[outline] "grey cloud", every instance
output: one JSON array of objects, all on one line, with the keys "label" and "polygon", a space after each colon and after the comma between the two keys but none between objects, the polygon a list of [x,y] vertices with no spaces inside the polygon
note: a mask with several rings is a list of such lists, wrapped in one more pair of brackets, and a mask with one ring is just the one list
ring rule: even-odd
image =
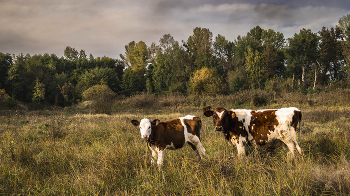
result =
[{"label": "grey cloud", "polygon": [[282,4],[257,4],[254,9],[254,12],[257,14],[255,20],[256,18],[256,23],[269,22],[277,22],[281,24],[283,23],[285,24],[289,24],[293,23],[294,16],[295,10],[293,6]]}]

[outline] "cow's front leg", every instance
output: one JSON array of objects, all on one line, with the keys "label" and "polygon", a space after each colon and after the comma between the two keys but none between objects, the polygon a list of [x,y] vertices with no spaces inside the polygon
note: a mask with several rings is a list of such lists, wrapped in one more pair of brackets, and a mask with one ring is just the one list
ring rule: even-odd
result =
[{"label": "cow's front leg", "polygon": [[162,149],[158,149],[158,159],[157,164],[159,168],[160,169],[163,164],[164,157],[165,151],[165,149],[161,150]]},{"label": "cow's front leg", "polygon": [[239,137],[240,138],[233,137],[231,139],[231,143],[236,146],[238,155],[239,158],[241,159],[245,157],[245,145],[244,143],[246,142],[242,141],[246,139]]},{"label": "cow's front leg", "polygon": [[155,158],[157,154],[157,150],[155,146],[149,146],[149,148],[151,151],[152,158],[151,161],[151,165],[153,165],[155,161]]}]

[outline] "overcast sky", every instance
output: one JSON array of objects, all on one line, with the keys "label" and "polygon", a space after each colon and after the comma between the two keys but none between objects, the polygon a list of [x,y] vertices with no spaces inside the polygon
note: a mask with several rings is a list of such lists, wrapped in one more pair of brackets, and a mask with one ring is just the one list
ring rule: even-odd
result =
[{"label": "overcast sky", "polygon": [[14,54],[36,54],[53,53],[60,57],[67,46],[73,47],[79,51],[83,48],[87,55],[91,54],[95,57],[106,56],[119,59],[119,54],[126,52],[124,46],[133,41],[144,41],[149,47],[152,42],[159,44],[159,39],[165,34],[171,34],[176,41],[187,40],[193,33],[194,27],[208,28],[213,34],[213,40],[219,34],[226,37],[230,41],[234,41],[238,35],[244,35],[257,25],[264,29],[271,29],[283,33],[286,38],[290,38],[302,28],[310,29],[316,33],[324,26],[328,28],[337,26],[339,18],[350,13],[350,0],[344,0],[230,0],[114,0],[0,0],[0,52]]}]

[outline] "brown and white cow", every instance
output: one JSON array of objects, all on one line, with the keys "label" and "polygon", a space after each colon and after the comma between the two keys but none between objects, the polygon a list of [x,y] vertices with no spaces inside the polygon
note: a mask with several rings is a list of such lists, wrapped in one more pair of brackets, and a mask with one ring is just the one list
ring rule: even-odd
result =
[{"label": "brown and white cow", "polygon": [[157,119],[153,120],[152,122],[148,119],[142,119],[141,122],[132,119],[131,123],[135,126],[139,126],[141,137],[147,140],[148,146],[152,153],[152,157],[151,164],[153,164],[156,155],[158,154],[158,158],[157,163],[160,168],[163,163],[164,155],[166,149],[170,149],[172,150],[181,148],[188,143],[196,153],[196,154],[200,161],[205,155],[205,150],[200,141],[201,121],[199,117],[189,115],[187,116],[165,121],[161,121]]},{"label": "brown and white cow", "polygon": [[256,144],[260,146],[264,145],[276,139],[280,140],[287,145],[291,155],[294,156],[295,147],[301,155],[301,149],[296,140],[296,130],[297,124],[301,122],[301,111],[294,107],[277,109],[261,110],[257,110],[235,109],[227,110],[224,108],[219,107],[212,111],[210,106],[203,108],[203,112],[206,117],[213,116],[213,120],[216,131],[220,131],[224,133],[226,139],[236,146],[239,157],[245,156],[245,146],[247,143],[252,144]]}]

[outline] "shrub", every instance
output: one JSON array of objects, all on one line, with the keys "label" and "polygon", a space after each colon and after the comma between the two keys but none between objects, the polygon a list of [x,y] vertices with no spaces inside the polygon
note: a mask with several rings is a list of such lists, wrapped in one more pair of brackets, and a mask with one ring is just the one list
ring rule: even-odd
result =
[{"label": "shrub", "polygon": [[117,95],[106,85],[95,85],[84,91],[82,95],[83,99],[83,100],[92,101],[92,106],[95,112],[98,113],[103,113],[110,114],[111,112],[111,106],[113,98]]},{"label": "shrub", "polygon": [[190,81],[190,86],[189,90],[191,94],[200,95],[213,95],[220,94],[224,93],[225,89],[227,89],[225,82],[224,82],[215,69],[210,69],[205,67],[201,69],[196,71]]}]

